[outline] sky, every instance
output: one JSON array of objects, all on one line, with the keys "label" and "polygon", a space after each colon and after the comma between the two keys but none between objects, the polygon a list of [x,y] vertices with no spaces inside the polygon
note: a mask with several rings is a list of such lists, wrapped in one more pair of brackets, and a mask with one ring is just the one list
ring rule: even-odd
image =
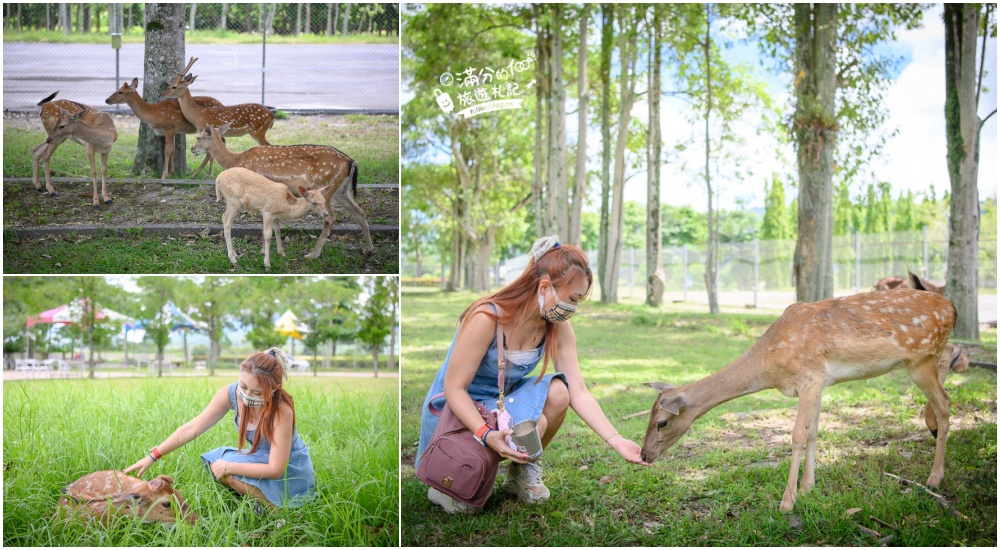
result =
[{"label": "sky", "polygon": [[[938,197],[950,187],[945,156],[946,148],[944,121],[944,33],[941,4],[924,13],[923,29],[897,31],[897,41],[885,47],[903,59],[895,79],[888,88],[885,104],[889,114],[884,130],[899,132],[889,139],[882,155],[871,163],[869,174],[861,183],[889,181],[895,197],[906,190],[921,194],[933,185]],[[791,144],[782,145],[772,136],[757,134],[755,130],[760,113],[748,113],[736,126],[746,141],[739,151],[742,175],[737,175],[731,167],[721,163],[712,176],[722,209],[762,209],[764,205],[764,182],[772,172],[787,176],[784,181],[795,180],[795,155]],[[685,101],[666,97],[661,102],[661,124],[666,153],[678,142],[689,142],[686,151],[674,154],[661,169],[661,201],[676,206],[688,205],[702,212],[708,207],[702,176],[704,161],[704,146],[691,141],[703,139],[703,121],[690,121]],[[980,198],[997,197],[997,123],[995,114],[982,128],[979,171]],[[737,45],[727,53],[727,59],[750,62],[757,69],[757,76],[767,84],[775,104],[790,106],[786,75],[773,71],[771,60],[766,60],[763,69],[757,61],[756,45]],[[980,118],[997,108],[997,44],[995,38],[987,41],[985,91],[980,100]],[[646,203],[646,171],[626,170],[625,199]],[[591,122],[588,144],[589,170],[598,170],[601,146],[599,132]],[[574,150],[578,134],[575,116],[567,116],[567,138],[569,149]],[[643,98],[633,106],[632,115],[643,120],[648,119],[648,106]],[[786,185],[786,198],[790,202],[798,192]],[[589,210],[596,210],[597,196],[592,190]],[[575,101],[572,97],[567,100],[567,113],[576,109]],[[404,85],[403,102],[413,97]],[[449,162],[445,158],[434,158],[433,162]],[[859,184],[855,183],[854,194],[858,194]]]}]

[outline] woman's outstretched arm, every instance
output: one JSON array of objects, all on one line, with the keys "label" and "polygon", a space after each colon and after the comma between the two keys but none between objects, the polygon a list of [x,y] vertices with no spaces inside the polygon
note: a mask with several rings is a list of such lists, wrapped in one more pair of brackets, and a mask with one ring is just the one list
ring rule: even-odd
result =
[{"label": "woman's outstretched arm", "polygon": [[[222,419],[230,409],[229,386],[227,385],[219,390],[214,396],[206,408],[196,417],[178,428],[157,447],[160,454],[164,456],[198,437]],[[137,476],[141,476],[147,469],[151,467],[154,461],[147,455],[128,468],[123,471],[128,473],[138,469]]]}]

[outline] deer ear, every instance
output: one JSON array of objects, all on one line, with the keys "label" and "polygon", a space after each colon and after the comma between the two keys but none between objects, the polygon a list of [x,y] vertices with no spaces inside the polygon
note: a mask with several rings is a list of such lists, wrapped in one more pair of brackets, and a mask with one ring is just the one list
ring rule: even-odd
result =
[{"label": "deer ear", "polygon": [[85,113],[84,111],[80,111],[80,112],[75,113],[69,118],[72,120],[77,121],[75,120],[80,120]]},{"label": "deer ear", "polygon": [[227,132],[231,126],[232,122],[231,120],[230,122],[228,122],[224,125],[219,128],[218,129],[219,134],[220,132],[220,135],[225,134],[226,130]]},{"label": "deer ear", "polygon": [[300,197],[305,197],[308,191],[305,187],[300,184],[300,185],[297,186],[297,190]]},{"label": "deer ear", "polygon": [[157,491],[162,489],[164,485],[168,486],[172,486],[173,481],[172,478],[166,475],[160,475],[149,482],[149,487],[152,489]]},{"label": "deer ear", "polygon": [[334,192],[334,185],[331,184],[324,187],[320,189],[321,194],[325,197],[330,197]]},{"label": "deer ear", "polygon": [[112,503],[121,504],[127,501],[134,501],[141,504],[143,500],[141,495],[138,493],[121,493],[110,496]]},{"label": "deer ear", "polygon": [[667,383],[661,382],[651,382],[643,384],[661,393],[669,389],[675,388],[676,386]]},{"label": "deer ear", "polygon": [[137,77],[132,79],[131,87],[134,89],[137,89],[138,87],[138,78]]},{"label": "deer ear", "polygon": [[678,415],[681,410],[687,405],[686,401],[682,394],[672,396],[663,398],[659,400],[659,404],[662,409],[674,415]]}]

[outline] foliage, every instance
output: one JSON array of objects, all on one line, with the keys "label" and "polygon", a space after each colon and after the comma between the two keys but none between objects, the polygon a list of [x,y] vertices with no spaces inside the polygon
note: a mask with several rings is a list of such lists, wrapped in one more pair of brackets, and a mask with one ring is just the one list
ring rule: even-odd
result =
[{"label": "foliage", "polygon": [[384,344],[394,322],[395,305],[391,304],[392,294],[389,281],[393,277],[369,277],[367,280],[366,289],[369,295],[359,314],[357,338],[373,350],[374,357],[377,361],[377,352]]}]

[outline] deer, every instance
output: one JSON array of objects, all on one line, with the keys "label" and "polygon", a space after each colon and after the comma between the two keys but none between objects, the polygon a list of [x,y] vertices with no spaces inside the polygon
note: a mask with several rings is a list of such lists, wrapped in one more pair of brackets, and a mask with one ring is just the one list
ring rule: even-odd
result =
[{"label": "deer", "polygon": [[[953,304],[941,295],[919,289],[919,279],[911,275],[915,288],[870,292],[789,306],[748,351],[728,366],[701,380],[680,387],[660,382],[646,384],[659,392],[652,407],[641,453],[642,460],[649,462],[657,460],[689,429],[693,422],[713,408],[732,399],[772,388],[789,397],[798,397],[799,402],[792,435],[791,471],[779,506],[782,512],[792,511],[798,493],[808,493],[815,484],[816,441],[822,392],[826,387],[843,382],[877,377],[896,369],[905,369],[914,383],[926,395],[925,423],[936,440],[935,455],[927,486],[938,487],[944,476],[945,448],[949,426],[950,399],[942,387],[949,366],[940,360],[958,316]],[[797,476],[804,448],[805,465],[800,489]]]},{"label": "deer", "polygon": [[198,132],[202,132],[209,124],[217,128],[227,124],[226,138],[249,134],[259,145],[270,145],[265,135],[274,123],[274,114],[261,104],[249,103],[227,106],[201,106],[197,104],[191,94],[189,87],[198,77],[186,73],[198,58],[192,57],[185,68],[166,89],[161,92],[160,98],[177,98],[184,117],[194,125]]},{"label": "deer", "polygon": [[[36,104],[42,108],[39,115],[47,136],[51,134],[58,122],[60,109],[73,113],[94,110],[90,107],[70,100],[53,100],[59,92],[56,91]],[[40,185],[38,174],[40,161],[43,157],[47,159],[54,151],[55,147],[46,155],[45,153],[49,146],[46,142],[33,149],[33,180],[36,190],[41,193],[49,192],[50,196],[54,196],[55,192],[50,183],[45,190]],[[70,138],[83,146],[83,141],[78,138]]]},{"label": "deer", "polygon": [[330,197],[339,187],[340,183],[328,185],[319,189],[309,190],[302,186],[298,187],[299,197],[295,196],[286,185],[271,180],[245,168],[236,167],[223,170],[216,179],[217,202],[225,199],[226,209],[222,219],[229,260],[236,266],[237,258],[232,242],[231,229],[233,221],[241,211],[248,210],[261,212],[263,220],[263,244],[264,266],[270,269],[270,242],[272,227],[277,245],[278,255],[285,256],[280,235],[280,222],[301,218],[311,212],[318,214],[326,227],[330,216],[328,208]]},{"label": "deer", "polygon": [[95,519],[99,518],[106,524],[110,524],[113,516],[126,515],[136,516],[148,521],[175,523],[179,518],[193,526],[200,518],[189,506],[180,493],[173,488],[173,479],[166,475],[161,475],[148,482],[117,471],[106,470],[85,475],[60,490],[62,495],[59,499],[57,514],[68,514]]},{"label": "deer", "polygon": [[[357,186],[357,163],[350,157],[334,147],[320,145],[256,146],[238,154],[228,150],[222,136],[227,134],[227,124],[217,128],[210,125],[198,133],[192,152],[195,156],[209,152],[224,168],[241,167],[249,169],[269,179],[284,184],[295,192],[301,186],[311,190],[337,183],[337,191],[331,196],[359,222],[365,244],[364,253],[371,253],[374,249],[364,212],[355,201]],[[327,207],[332,216],[324,221],[323,230],[312,252],[305,257],[318,258],[331,230],[333,222],[332,207],[328,196]],[[350,178],[351,185],[343,185]]]},{"label": "deer", "polygon": [[[127,82],[105,100],[107,105],[127,104],[140,121],[148,125],[156,135],[164,137],[164,163],[161,179],[166,180],[169,174],[173,174],[174,137],[176,133],[193,134],[198,130],[185,118],[177,99],[173,99],[152,103],[146,102],[138,91],[138,78],[133,78],[131,84]],[[191,99],[200,106],[222,106],[221,102],[209,96],[198,96]],[[209,154],[195,172],[194,177],[198,176],[206,164],[210,164],[209,171],[214,174],[214,160]]]},{"label": "deer", "polygon": [[36,190],[41,191],[37,173],[37,162],[40,157],[44,167],[46,187],[50,197],[56,195],[51,179],[49,161],[51,156],[63,141],[70,139],[84,143],[90,165],[93,184],[93,208],[100,208],[97,186],[95,156],[100,152],[102,165],[101,196],[106,204],[113,204],[106,187],[108,156],[118,138],[114,122],[110,115],[89,108],[72,112],[58,107],[58,117],[45,142],[35,148],[34,183]]}]

